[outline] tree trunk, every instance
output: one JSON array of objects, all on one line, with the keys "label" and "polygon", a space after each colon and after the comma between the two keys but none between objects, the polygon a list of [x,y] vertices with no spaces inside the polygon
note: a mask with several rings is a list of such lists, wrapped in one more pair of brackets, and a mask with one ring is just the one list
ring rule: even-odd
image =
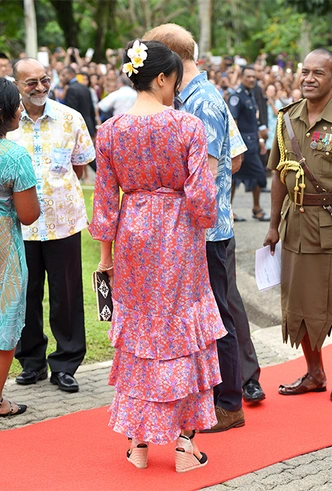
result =
[{"label": "tree trunk", "polygon": [[116,2],[113,0],[98,0],[96,10],[95,21],[97,25],[96,32],[95,44],[94,48],[95,50],[94,59],[96,62],[100,62],[106,57],[104,56],[105,50],[105,37],[108,29],[111,29],[110,20],[113,16],[115,8]]},{"label": "tree trunk", "polygon": [[59,0],[50,0],[50,1],[56,12],[57,18],[59,25],[63,31],[67,47],[78,47],[78,32],[79,30],[77,21],[75,22],[73,10],[73,0],[65,0],[67,1]]},{"label": "tree trunk", "polygon": [[26,44],[25,49],[27,56],[35,58],[37,57],[38,44],[37,43],[37,37],[36,16],[35,11],[34,0],[24,0],[25,25],[26,37]]},{"label": "tree trunk", "polygon": [[199,51],[200,55],[203,55],[210,51],[211,47],[211,18],[212,4],[212,0],[198,0],[199,8],[200,37],[199,42]]},{"label": "tree trunk", "polygon": [[310,36],[311,26],[309,22],[305,19],[304,19],[301,25],[300,36],[300,38],[298,44],[299,51],[301,63],[302,62],[306,56],[311,50],[311,45]]}]

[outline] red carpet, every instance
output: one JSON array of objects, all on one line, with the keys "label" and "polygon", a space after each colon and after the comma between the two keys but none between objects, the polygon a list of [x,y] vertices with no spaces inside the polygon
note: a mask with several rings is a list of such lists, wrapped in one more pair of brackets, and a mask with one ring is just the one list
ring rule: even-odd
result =
[{"label": "red carpet", "polygon": [[[329,399],[329,392],[286,397],[277,394],[279,383],[289,383],[305,373],[305,360],[301,358],[284,364],[263,369],[261,380],[267,396],[266,401],[256,407],[245,406],[246,426],[223,433],[197,436],[200,448],[208,453],[209,463],[205,468],[181,475],[174,472],[173,446],[151,447],[148,470],[138,470],[126,461],[127,440],[107,427],[108,417],[107,408],[84,411],[14,430],[2,431],[0,435],[1,448],[0,471],[1,489],[13,491],[164,491],[180,491],[195,490],[225,481],[295,456],[332,445],[332,428],[331,421],[332,403]],[[332,378],[332,345],[322,350],[327,374]]]}]

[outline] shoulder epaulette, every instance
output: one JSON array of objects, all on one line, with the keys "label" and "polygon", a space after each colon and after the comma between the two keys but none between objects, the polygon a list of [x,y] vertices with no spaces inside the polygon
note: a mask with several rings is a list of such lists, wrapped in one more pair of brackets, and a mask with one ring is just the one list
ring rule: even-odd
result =
[{"label": "shoulder epaulette", "polygon": [[289,109],[300,103],[305,99],[301,98],[300,100],[295,102],[291,102],[291,103],[285,106],[280,109],[279,108],[279,112],[288,112]]}]

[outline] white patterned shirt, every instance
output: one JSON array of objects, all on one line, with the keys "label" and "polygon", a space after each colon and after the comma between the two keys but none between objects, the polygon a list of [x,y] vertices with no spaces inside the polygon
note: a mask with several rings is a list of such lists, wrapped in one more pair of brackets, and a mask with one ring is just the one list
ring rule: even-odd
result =
[{"label": "white patterned shirt", "polygon": [[88,222],[82,190],[73,166],[85,165],[95,158],[95,151],[85,123],[80,113],[55,101],[47,99],[43,115],[34,122],[24,109],[19,128],[8,134],[8,138],[20,144],[25,147],[32,159],[37,182],[36,188],[41,210],[40,218],[28,226],[22,226],[24,240],[42,241],[66,238],[80,231],[88,226]]}]

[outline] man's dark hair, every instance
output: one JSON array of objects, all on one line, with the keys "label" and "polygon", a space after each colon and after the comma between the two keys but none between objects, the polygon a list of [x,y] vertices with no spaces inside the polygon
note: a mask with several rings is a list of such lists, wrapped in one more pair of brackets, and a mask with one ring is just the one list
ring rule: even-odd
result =
[{"label": "man's dark hair", "polygon": [[[163,44],[157,41],[142,41],[147,47],[147,57],[144,61],[144,66],[137,69],[138,73],[132,73],[130,79],[137,91],[149,91],[151,88],[151,83],[161,72],[167,77],[175,72],[177,74],[177,78],[175,84],[176,89],[180,86],[183,74],[183,66],[180,57]],[[123,64],[127,63],[131,61],[126,52],[133,46],[134,41],[131,41],[127,46],[123,56]]]},{"label": "man's dark hair", "polygon": [[255,69],[253,65],[246,65],[242,68],[241,72],[242,76],[243,76],[246,70],[251,70],[255,71]]},{"label": "man's dark hair", "polygon": [[1,76],[0,81],[0,135],[3,136],[5,135],[10,127],[10,123],[14,118],[17,110],[20,104],[20,97],[18,89],[16,85],[12,82]]},{"label": "man's dark hair", "polygon": [[1,52],[0,53],[0,59],[7,59],[9,62],[9,59],[7,55],[5,53]]},{"label": "man's dark hair", "polygon": [[73,68],[72,66],[68,65],[69,66],[65,66],[62,70],[63,71],[65,71],[74,76],[76,76],[77,73],[76,72]]}]

